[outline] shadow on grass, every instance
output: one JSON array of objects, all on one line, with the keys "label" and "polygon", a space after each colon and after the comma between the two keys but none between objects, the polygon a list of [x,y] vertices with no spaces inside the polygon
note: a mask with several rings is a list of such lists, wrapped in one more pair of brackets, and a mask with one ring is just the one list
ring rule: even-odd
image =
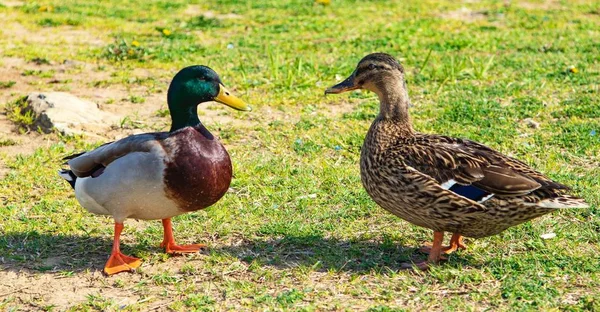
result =
[{"label": "shadow on grass", "polygon": [[[317,236],[288,236],[277,240],[245,241],[234,246],[213,246],[207,253],[217,255],[224,254],[235,257],[246,263],[253,263],[283,269],[306,266],[319,271],[345,271],[359,273],[366,273],[374,271],[401,270],[403,263],[423,261],[427,256],[418,252],[415,247],[399,246],[397,242],[385,240],[381,242],[365,241],[352,241],[324,238]],[[0,237],[0,253],[2,258],[1,269],[15,272],[24,271],[35,273],[79,272],[101,270],[109,255],[112,245],[112,239],[88,236],[58,235],[34,232],[7,233]],[[121,247],[124,254],[138,257],[142,254],[163,253],[157,246],[143,244],[133,245],[121,243]],[[450,257],[451,266],[474,265],[467,254],[463,252]]]},{"label": "shadow on grass", "polygon": [[[24,271],[35,273],[45,272],[49,273],[64,272],[80,272],[88,270],[101,270],[109,256],[112,246],[112,239],[108,237],[102,237],[67,235],[33,232],[18,232],[6,233],[0,236],[0,254],[3,260],[0,267],[4,270],[8,270],[17,272]],[[121,243],[122,252],[129,255],[133,255],[137,253],[155,250],[154,246],[132,245]]]},{"label": "shadow on grass", "polygon": [[[322,271],[344,271],[358,273],[362,273],[403,270],[403,264],[425,260],[427,256],[419,252],[417,246],[400,246],[397,242],[385,240],[381,242],[354,240],[341,240],[311,236],[299,237],[287,236],[279,240],[248,241],[236,246],[215,247],[208,252],[219,254],[223,253],[236,257],[247,263],[256,262],[261,265],[283,269],[304,266],[308,266],[315,270]],[[449,263],[453,266],[472,265],[473,258],[464,252],[450,256]]]}]

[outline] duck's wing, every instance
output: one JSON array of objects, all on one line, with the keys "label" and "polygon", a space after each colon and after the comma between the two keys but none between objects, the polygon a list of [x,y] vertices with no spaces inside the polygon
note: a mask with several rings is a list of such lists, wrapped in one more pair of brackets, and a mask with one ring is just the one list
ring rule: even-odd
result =
[{"label": "duck's wing", "polygon": [[[63,164],[66,165],[67,165],[69,160],[72,159],[76,158],[88,152],[89,151],[83,151],[85,152],[80,152],[63,157],[62,160],[66,160],[67,161]],[[102,144],[96,148],[98,148],[102,147],[106,145],[114,143],[114,141],[113,141]]]},{"label": "duck's wing", "polygon": [[530,166],[519,160],[505,155],[482,144],[471,140],[459,140],[464,146],[487,158],[493,165],[495,164],[511,170],[534,180],[541,185],[539,189],[556,190],[569,190],[569,187],[552,180],[541,173],[531,168]]},{"label": "duck's wing", "polygon": [[67,163],[74,175],[80,178],[94,175],[99,169],[104,168],[117,159],[131,153],[138,152],[151,152],[156,149],[162,149],[162,142],[169,134],[161,131],[156,133],[149,133],[130,136],[117,141],[105,144],[91,151],[71,155],[64,158],[69,160]]},{"label": "duck's wing", "polygon": [[442,188],[477,202],[481,203],[494,196],[520,196],[529,194],[541,188],[552,188],[563,189],[565,186],[552,181],[523,163],[513,159],[476,142],[442,136],[426,135],[420,135],[393,146],[389,151],[402,158],[404,163],[421,173],[434,179]]}]

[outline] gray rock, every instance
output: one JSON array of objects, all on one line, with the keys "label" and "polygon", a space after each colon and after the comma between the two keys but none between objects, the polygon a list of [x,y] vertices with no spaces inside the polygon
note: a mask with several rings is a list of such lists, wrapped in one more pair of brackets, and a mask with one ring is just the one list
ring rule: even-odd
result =
[{"label": "gray rock", "polygon": [[107,129],[114,123],[118,121],[118,117],[112,114],[99,110],[98,105],[94,103],[77,97],[68,93],[60,92],[46,92],[42,93],[33,93],[29,94],[26,100],[27,105],[25,110],[32,110],[35,119],[34,126],[39,128],[46,133],[50,133],[54,129],[66,135],[84,133],[89,131],[96,132],[102,129]]}]

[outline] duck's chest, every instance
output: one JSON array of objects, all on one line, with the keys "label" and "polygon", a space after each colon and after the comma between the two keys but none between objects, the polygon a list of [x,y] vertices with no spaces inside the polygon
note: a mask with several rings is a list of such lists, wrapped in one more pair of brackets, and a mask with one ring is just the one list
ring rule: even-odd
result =
[{"label": "duck's chest", "polygon": [[360,164],[361,180],[365,188],[374,200],[381,205],[383,201],[389,200],[392,201],[397,201],[398,195],[408,192],[412,181],[405,176],[405,168],[401,161],[397,159],[388,158],[382,151],[374,149],[367,144],[362,147],[361,153]]},{"label": "duck's chest", "polygon": [[217,202],[228,190],[232,176],[232,165],[229,155],[221,143],[204,128],[189,127],[175,133],[165,141],[164,147],[166,153],[164,174],[165,190],[167,196],[174,200],[181,209],[188,211],[193,211],[205,208]]},{"label": "duck's chest", "polygon": [[408,171],[404,164],[399,160],[385,157],[385,154],[374,152],[365,144],[361,152],[361,156],[360,167],[362,184],[369,195],[378,205],[397,216],[414,224],[425,227],[432,228],[430,216],[428,214],[429,210],[421,208],[429,206],[429,198],[423,195],[419,185],[412,180]]},{"label": "duck's chest", "polygon": [[361,176],[364,185],[370,193],[385,188],[392,188],[397,191],[401,189],[410,182],[402,178],[402,172],[405,168],[401,157],[393,157],[391,151],[398,142],[402,139],[401,132],[394,124],[379,120],[376,120],[369,129],[361,150],[360,164]]},{"label": "duck's chest", "polygon": [[390,149],[394,148],[395,144],[402,141],[402,134],[396,129],[379,125],[373,125],[367,135],[361,150],[360,166],[361,178],[362,183],[370,197],[379,205],[397,215],[406,219],[413,215],[415,207],[423,205],[423,197],[419,196],[420,191],[413,178],[410,171],[403,162],[403,158],[396,153],[391,153]]}]

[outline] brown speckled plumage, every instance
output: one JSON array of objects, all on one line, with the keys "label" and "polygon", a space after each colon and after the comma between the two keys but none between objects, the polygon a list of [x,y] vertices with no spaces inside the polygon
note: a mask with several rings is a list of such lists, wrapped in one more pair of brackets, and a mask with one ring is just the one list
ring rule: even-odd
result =
[{"label": "brown speckled plumage", "polygon": [[[449,231],[471,237],[482,237],[496,234],[510,227],[550,212],[555,209],[539,207],[534,205],[544,199],[555,199],[567,196],[564,192],[566,187],[550,180],[517,160],[507,157],[476,142],[441,136],[423,134],[399,130],[397,121],[378,118],[370,128],[362,149],[360,166],[363,185],[375,202],[396,215],[412,223],[438,231]],[[475,184],[483,189],[494,190],[494,196],[481,204],[442,188],[440,184],[451,179],[466,184]],[[494,182],[501,182],[495,171],[489,169],[503,170],[508,176],[503,176],[504,180],[512,182],[525,181],[503,192]],[[390,139],[388,147],[381,141],[383,137]]]},{"label": "brown speckled plumage", "polygon": [[[341,83],[328,89],[325,93],[338,93],[360,88],[376,92],[380,101],[380,112],[369,129],[361,151],[360,165],[362,182],[369,195],[379,205],[397,216],[414,224],[440,232],[449,231],[458,236],[481,237],[493,235],[513,226],[551,212],[557,208],[586,207],[584,200],[566,194],[567,187],[551,180],[522,162],[502,154],[477,142],[438,135],[424,134],[414,131],[408,113],[410,102],[404,78],[404,70],[394,58],[386,54],[376,53],[362,59],[350,77]],[[438,255],[430,258],[433,263],[439,260]],[[473,193],[482,198],[475,199]]]}]

